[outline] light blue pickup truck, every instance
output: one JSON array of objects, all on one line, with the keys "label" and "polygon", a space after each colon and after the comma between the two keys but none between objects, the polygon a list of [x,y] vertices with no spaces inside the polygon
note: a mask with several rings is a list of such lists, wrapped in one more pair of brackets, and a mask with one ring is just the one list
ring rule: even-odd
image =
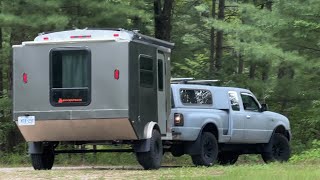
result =
[{"label": "light blue pickup truck", "polygon": [[184,154],[190,154],[195,165],[201,165],[210,166],[216,162],[223,165],[228,164],[235,164],[240,154],[260,154],[265,162],[280,161],[287,161],[290,156],[290,147],[289,142],[291,139],[290,124],[288,118],[280,114],[269,111],[266,104],[260,104],[252,92],[246,89],[227,87],[220,87],[187,83],[171,84],[172,92],[172,100],[171,123],[171,128],[173,139],[173,143],[171,147],[171,153],[175,156],[180,156]]}]

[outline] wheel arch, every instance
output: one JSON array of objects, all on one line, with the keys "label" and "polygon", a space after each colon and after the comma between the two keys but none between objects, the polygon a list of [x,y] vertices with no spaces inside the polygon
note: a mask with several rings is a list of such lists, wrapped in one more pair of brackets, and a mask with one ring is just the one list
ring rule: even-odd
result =
[{"label": "wheel arch", "polygon": [[218,142],[219,138],[219,131],[216,124],[213,122],[209,122],[204,125],[203,126],[198,136],[199,138],[200,136],[203,132],[209,132],[213,134],[217,140]]},{"label": "wheel arch", "polygon": [[158,124],[155,122],[152,121],[150,122],[145,125],[144,132],[144,139],[148,139],[152,137],[152,132],[154,129],[158,130],[161,135],[161,133],[160,128]]},{"label": "wheel arch", "polygon": [[284,135],[288,140],[289,142],[291,138],[290,136],[290,132],[286,129],[284,125],[279,125],[275,127],[273,133],[273,134],[278,133]]},{"label": "wheel arch", "polygon": [[151,121],[152,122],[147,123],[144,128],[144,135],[143,139],[141,139],[135,142],[134,145],[134,151],[137,152],[146,152],[150,151],[150,141],[152,137],[152,133],[155,128],[160,134],[161,136],[161,133],[159,125],[155,122]]}]

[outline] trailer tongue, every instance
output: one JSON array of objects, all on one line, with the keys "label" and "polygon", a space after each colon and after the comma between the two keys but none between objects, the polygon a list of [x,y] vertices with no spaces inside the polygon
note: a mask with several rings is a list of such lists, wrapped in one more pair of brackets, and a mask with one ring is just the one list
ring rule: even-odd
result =
[{"label": "trailer tongue", "polygon": [[[54,151],[59,142],[82,144],[103,144],[114,141],[132,144],[141,165],[146,169],[159,169],[162,153],[162,145],[161,138],[170,139],[171,135],[167,123],[170,112],[170,55],[173,44],[134,32],[120,29],[100,30],[90,30],[84,29],[41,34],[32,41],[13,46],[14,81],[13,108],[13,114],[14,120],[25,139],[29,144],[29,151],[35,169],[51,169],[54,159]],[[151,157],[151,161],[144,158]]]}]

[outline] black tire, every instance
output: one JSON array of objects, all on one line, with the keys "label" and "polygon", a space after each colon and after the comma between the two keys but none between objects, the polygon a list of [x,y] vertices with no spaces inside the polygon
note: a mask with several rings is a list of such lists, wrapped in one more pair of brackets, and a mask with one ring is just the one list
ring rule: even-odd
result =
[{"label": "black tire", "polygon": [[218,163],[221,165],[232,165],[236,163],[238,159],[239,156],[240,155],[232,152],[220,152],[218,155]]},{"label": "black tire", "polygon": [[53,147],[45,147],[42,154],[31,154],[31,159],[33,168],[36,170],[51,170],[53,166],[55,157],[54,151]]},{"label": "black tire", "polygon": [[217,160],[218,150],[218,145],[217,141],[215,137],[212,133],[208,132],[203,132],[201,136],[200,143],[200,154],[191,156],[192,158],[193,164],[197,166],[212,166],[215,162]]},{"label": "black tire", "polygon": [[183,145],[172,145],[170,149],[171,153],[174,157],[182,157],[180,156],[184,155],[184,149]]},{"label": "black tire", "polygon": [[270,141],[267,145],[264,152],[262,153],[261,154],[263,160],[267,163],[278,161],[279,162],[285,162],[289,160],[291,153],[289,142],[287,138],[283,135],[278,133],[275,133]]},{"label": "black tire", "polygon": [[152,136],[150,140],[150,151],[146,152],[137,152],[136,155],[137,159],[139,163],[145,170],[158,169],[160,168],[163,154],[163,148],[161,138],[159,131],[154,129],[152,133]]}]

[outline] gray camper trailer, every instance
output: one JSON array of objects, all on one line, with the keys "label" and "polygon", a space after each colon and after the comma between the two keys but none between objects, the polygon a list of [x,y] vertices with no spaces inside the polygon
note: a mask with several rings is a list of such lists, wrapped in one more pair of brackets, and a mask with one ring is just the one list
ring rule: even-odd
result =
[{"label": "gray camper trailer", "polygon": [[139,163],[146,169],[156,169],[160,167],[162,152],[162,140],[171,140],[171,135],[168,120],[171,108],[170,99],[170,54],[174,44],[146,36],[133,31],[117,29],[96,30],[85,29],[48,33],[42,33],[32,41],[13,46],[13,86],[14,90],[13,97],[13,118],[23,136],[28,143],[33,167],[38,170],[52,168],[55,154],[73,152],[77,151],[55,150],[59,143],[84,144],[92,144],[96,145],[110,143],[132,144],[133,149],[123,149],[136,153]]}]

